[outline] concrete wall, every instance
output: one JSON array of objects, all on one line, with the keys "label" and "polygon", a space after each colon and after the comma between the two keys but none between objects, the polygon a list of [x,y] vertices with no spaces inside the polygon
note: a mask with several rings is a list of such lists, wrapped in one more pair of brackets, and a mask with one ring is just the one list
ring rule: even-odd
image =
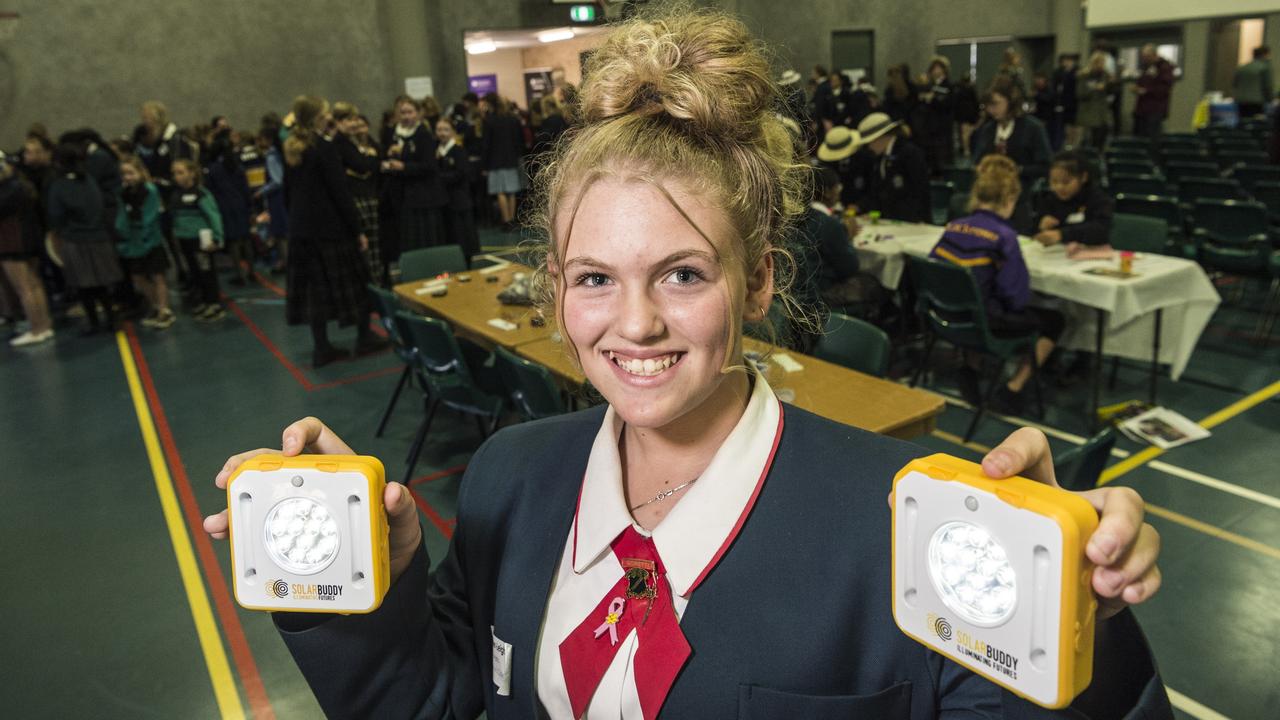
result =
[{"label": "concrete wall", "polygon": [[370,110],[385,103],[399,82],[392,73],[380,5],[334,0],[276,0],[272,2],[200,2],[196,0],[131,0],[115,3],[87,0],[10,0],[4,9],[22,13],[18,34],[0,47],[0,148],[16,148],[30,122],[45,122],[52,132],[91,124],[109,137],[128,132],[137,123],[139,103],[153,98],[163,101],[178,124],[206,123],[214,114],[226,114],[235,125],[255,129],[260,115],[272,109],[283,114],[294,96],[304,91],[353,101]]}]

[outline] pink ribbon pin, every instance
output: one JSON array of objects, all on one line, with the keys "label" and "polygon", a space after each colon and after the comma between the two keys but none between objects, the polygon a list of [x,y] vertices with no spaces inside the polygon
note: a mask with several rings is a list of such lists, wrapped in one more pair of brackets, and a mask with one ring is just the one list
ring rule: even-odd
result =
[{"label": "pink ribbon pin", "polygon": [[605,621],[594,631],[595,638],[598,638],[607,631],[610,637],[611,645],[618,644],[617,624],[620,618],[625,602],[623,598],[616,597],[611,601]]}]

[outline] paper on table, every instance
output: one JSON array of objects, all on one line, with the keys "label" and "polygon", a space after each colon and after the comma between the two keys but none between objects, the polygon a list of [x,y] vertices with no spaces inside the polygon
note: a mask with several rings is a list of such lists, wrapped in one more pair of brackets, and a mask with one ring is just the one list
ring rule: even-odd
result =
[{"label": "paper on table", "polygon": [[772,360],[775,362],[787,372],[797,372],[803,370],[803,365],[798,362],[788,354],[784,353],[778,353],[771,356]]},{"label": "paper on table", "polygon": [[487,324],[498,329],[506,331],[513,331],[518,327],[515,323],[499,318],[494,318],[487,321]]},{"label": "paper on table", "polygon": [[414,293],[418,295],[429,294],[443,289],[447,289],[448,285],[448,280],[444,279],[439,279],[427,282],[422,286],[414,290]]}]

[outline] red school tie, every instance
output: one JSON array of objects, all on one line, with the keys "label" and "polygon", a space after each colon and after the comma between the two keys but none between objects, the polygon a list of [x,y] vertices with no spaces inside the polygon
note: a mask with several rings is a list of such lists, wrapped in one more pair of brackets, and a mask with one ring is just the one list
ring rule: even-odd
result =
[{"label": "red school tie", "polygon": [[635,628],[638,634],[638,647],[634,660],[634,677],[644,718],[650,720],[656,718],[674,681],[692,652],[679,626],[663,565],[651,538],[642,537],[632,526],[628,526],[610,545],[625,574],[584,620],[559,646],[562,667],[574,718],[583,716],[598,685],[630,631]]}]

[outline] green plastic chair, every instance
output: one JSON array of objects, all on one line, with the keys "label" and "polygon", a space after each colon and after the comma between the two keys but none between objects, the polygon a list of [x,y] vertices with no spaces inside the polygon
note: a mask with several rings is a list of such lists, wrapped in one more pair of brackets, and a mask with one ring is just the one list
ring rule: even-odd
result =
[{"label": "green plastic chair", "polygon": [[907,255],[909,276],[918,298],[917,311],[923,317],[927,333],[926,347],[910,385],[917,385],[927,365],[936,340],[941,339],[955,346],[996,357],[1000,363],[986,390],[964,435],[964,441],[969,442],[991,398],[1000,384],[1005,364],[1016,356],[1027,355],[1032,358],[1032,381],[1040,417],[1044,412],[1038,370],[1034,362],[1034,348],[1039,334],[1034,332],[1014,337],[995,336],[990,330],[983,298],[974,278],[967,268],[944,261]]},{"label": "green plastic chair", "polygon": [[395,321],[395,314],[401,310],[398,298],[392,292],[371,283],[368,288],[374,301],[374,305],[379,317],[379,322],[386,332],[395,353],[404,363],[404,367],[375,433],[375,437],[381,436],[398,401],[401,392],[411,376],[414,368],[414,350],[411,344],[401,335],[399,327]]},{"label": "green plastic chair", "polygon": [[1149,159],[1141,160],[1124,158],[1126,159],[1120,159],[1108,160],[1107,165],[1107,172],[1108,176],[1115,175],[1152,175],[1157,174],[1157,169],[1155,164]]},{"label": "green plastic chair", "polygon": [[1262,202],[1267,208],[1272,225],[1280,225],[1280,180],[1273,181],[1269,180],[1259,180],[1254,182],[1250,191],[1255,201]]},{"label": "green plastic chair", "polygon": [[1167,162],[1164,167],[1164,174],[1167,179],[1176,184],[1181,183],[1184,179],[1199,178],[1215,179],[1220,177],[1220,169],[1215,163],[1206,161],[1190,162],[1179,162]]},{"label": "green plastic chair", "polygon": [[560,391],[551,373],[546,367],[518,356],[503,347],[496,347],[494,354],[496,367],[507,395],[524,420],[535,420],[565,413],[567,409]]},{"label": "green plastic chair", "polygon": [[1163,177],[1155,174],[1113,174],[1108,177],[1107,184],[1108,189],[1113,195],[1121,193],[1145,195],[1167,195],[1171,192],[1170,187]]},{"label": "green plastic chair", "polygon": [[1062,488],[1072,491],[1083,491],[1096,487],[1117,439],[1116,430],[1109,428],[1090,438],[1083,444],[1067,451],[1054,459],[1055,477]]},{"label": "green plastic chair", "polygon": [[1141,252],[1155,254],[1166,254],[1169,234],[1167,222],[1161,219],[1124,213],[1113,214],[1110,236],[1110,243],[1116,250]]},{"label": "green plastic chair", "polygon": [[1150,217],[1162,220],[1166,223],[1172,240],[1178,242],[1185,238],[1184,229],[1183,212],[1176,199],[1168,196],[1142,195],[1133,195],[1122,193],[1115,196],[1114,212]]},{"label": "green plastic chair", "polygon": [[399,260],[401,273],[400,282],[410,282],[435,277],[444,273],[464,272],[468,269],[467,260],[460,245],[444,245],[412,250],[402,253]]},{"label": "green plastic chair", "polygon": [[1215,178],[1185,178],[1178,183],[1178,197],[1180,202],[1187,206],[1192,206],[1198,199],[1225,200],[1247,200],[1247,195],[1243,187],[1235,179]]},{"label": "green plastic chair", "polygon": [[476,417],[484,437],[492,434],[501,418],[504,400],[483,390],[478,386],[451,328],[443,321],[398,310],[394,317],[399,330],[414,349],[415,370],[424,391],[425,414],[416,434],[408,456],[404,484],[409,483],[436,411],[442,405],[449,409]]},{"label": "green plastic chair", "polygon": [[1242,186],[1251,191],[1258,182],[1280,182],[1280,166],[1274,165],[1250,163],[1238,163],[1230,169],[1230,176],[1238,181]]},{"label": "green plastic chair", "polygon": [[955,185],[949,181],[934,180],[930,184],[930,192],[932,219],[934,224],[941,225],[946,222],[950,199],[955,191]]},{"label": "green plastic chair", "polygon": [[957,192],[950,197],[947,216],[947,222],[969,215],[969,193],[965,193]]},{"label": "green plastic chair", "polygon": [[1108,147],[1109,150],[1114,150],[1122,148],[1139,148],[1149,150],[1152,146],[1151,138],[1135,136],[1112,137]]},{"label": "green plastic chair", "polygon": [[1200,262],[1208,269],[1245,277],[1267,277],[1271,253],[1268,212],[1264,204],[1252,201],[1220,200],[1198,200],[1195,205],[1195,223],[1193,238],[1198,249]]},{"label": "green plastic chair", "polygon": [[1244,164],[1265,165],[1269,160],[1268,154],[1260,149],[1220,149],[1215,154],[1219,167],[1225,169],[1231,168],[1238,164]]},{"label": "green plastic chair", "polygon": [[888,371],[891,349],[890,339],[884,331],[869,322],[833,311],[827,319],[823,333],[813,352],[814,356],[859,372],[877,377],[885,377]]},{"label": "green plastic chair", "polygon": [[1145,148],[1123,147],[1108,149],[1103,157],[1107,163],[1114,162],[1151,162],[1152,158],[1149,150]]},{"label": "green plastic chair", "polygon": [[1171,162],[1208,162],[1211,160],[1206,149],[1201,147],[1185,146],[1176,146],[1163,149],[1161,152],[1161,165],[1164,166]]}]

